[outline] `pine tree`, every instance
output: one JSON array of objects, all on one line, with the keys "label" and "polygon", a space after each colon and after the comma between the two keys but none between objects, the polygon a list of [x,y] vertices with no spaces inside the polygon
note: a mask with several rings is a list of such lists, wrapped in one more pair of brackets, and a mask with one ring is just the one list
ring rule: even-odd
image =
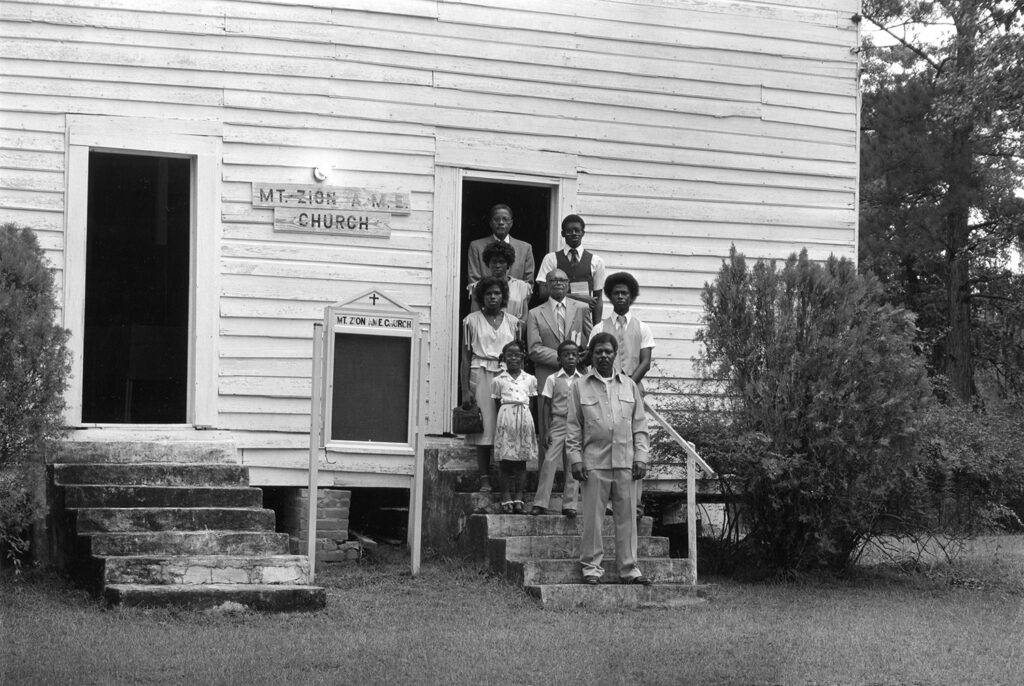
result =
[{"label": "pine tree", "polygon": [[63,394],[70,369],[69,357],[65,345],[69,332],[53,323],[56,310],[53,277],[46,265],[43,252],[32,231],[5,223],[0,229],[0,358],[0,468],[36,458],[40,463],[46,442],[59,436],[63,430]]},{"label": "pine tree", "polygon": [[1009,252],[1024,245],[1024,201],[1018,193],[1024,186],[1024,1],[944,0],[933,2],[898,0],[865,0],[864,16],[891,44],[883,48],[868,39],[865,46],[864,102],[862,115],[861,264],[885,281],[893,298],[917,311],[935,371],[946,375],[958,395],[966,400],[976,393],[975,374],[980,354],[992,358],[992,330],[1002,331],[998,362],[1013,360],[1015,320],[1020,316],[1024,284],[1006,266]]}]

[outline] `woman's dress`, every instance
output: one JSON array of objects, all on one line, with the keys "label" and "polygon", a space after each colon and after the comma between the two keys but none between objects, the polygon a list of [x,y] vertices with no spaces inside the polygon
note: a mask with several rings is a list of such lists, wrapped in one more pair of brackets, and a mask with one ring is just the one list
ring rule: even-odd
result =
[{"label": "woman's dress", "polygon": [[497,327],[492,326],[481,311],[471,312],[463,321],[465,345],[471,354],[469,386],[481,410],[484,429],[480,434],[466,434],[465,441],[467,445],[493,445],[496,416],[496,409],[490,397],[492,382],[503,370],[499,357],[504,346],[517,338],[519,327],[519,319],[505,312]]},{"label": "woman's dress", "polygon": [[537,396],[537,378],[523,371],[514,379],[507,371],[503,371],[492,383],[492,399],[500,400],[501,404],[497,414],[493,456],[496,461],[502,460],[524,462],[538,457],[538,445],[535,426],[529,407],[530,398]]}]

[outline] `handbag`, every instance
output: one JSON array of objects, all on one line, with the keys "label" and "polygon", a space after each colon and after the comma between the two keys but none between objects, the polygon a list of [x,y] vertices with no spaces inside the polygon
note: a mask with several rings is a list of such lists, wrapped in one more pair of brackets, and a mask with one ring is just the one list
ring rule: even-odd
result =
[{"label": "handbag", "polygon": [[481,408],[475,403],[464,403],[464,404],[454,407],[452,411],[452,433],[463,434],[483,433],[483,422]]}]

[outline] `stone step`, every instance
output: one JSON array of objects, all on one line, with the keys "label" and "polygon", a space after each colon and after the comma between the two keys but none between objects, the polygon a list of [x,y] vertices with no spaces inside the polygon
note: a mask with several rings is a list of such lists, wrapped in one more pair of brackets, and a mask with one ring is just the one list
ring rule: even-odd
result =
[{"label": "stone step", "polygon": [[54,480],[56,485],[109,485],[156,486],[248,486],[248,469],[240,465],[216,464],[180,464],[176,463],[122,464],[109,464],[54,464]]},{"label": "stone step", "polygon": [[73,510],[75,525],[77,533],[129,531],[154,531],[177,530],[188,531],[203,530],[246,531],[275,531],[275,514],[273,510],[253,508],[182,507],[178,508],[86,508]]},{"label": "stone step", "polygon": [[109,584],[103,590],[104,598],[109,605],[152,607],[174,607],[198,610],[216,609],[241,609],[264,612],[318,611],[326,606],[326,593],[323,587],[305,585],[269,584],[155,585],[127,584]]},{"label": "stone step", "polygon": [[[577,559],[579,555],[580,535],[552,535],[550,536],[516,536],[488,540],[488,557],[492,560],[557,559]],[[638,538],[638,556],[652,558],[669,557],[669,540],[663,537],[642,536]],[[614,536],[604,536],[604,550],[614,551]]]},{"label": "stone step", "polygon": [[[481,529],[485,535],[491,538],[499,538],[513,536],[578,535],[582,533],[582,516],[571,519],[561,515],[472,515],[469,520],[469,526]],[[652,517],[643,517],[638,524],[638,536],[651,536],[653,524]],[[614,527],[614,519],[610,516],[605,516],[603,523],[603,531],[612,531]]]},{"label": "stone step", "polygon": [[[501,496],[499,492],[482,493],[477,491],[461,492],[453,494],[458,507],[467,512],[482,514],[500,514]],[[556,492],[552,494],[549,503],[549,509],[552,514],[559,514],[562,507],[562,495]],[[524,495],[524,502],[527,512],[532,506],[535,493],[529,492]]]},{"label": "stone step", "polygon": [[176,507],[260,507],[262,503],[262,490],[254,487],[189,487],[72,485],[65,487],[65,507],[70,509],[83,508]]},{"label": "stone step", "polygon": [[[499,492],[482,493],[477,491],[463,492],[453,494],[458,507],[467,512],[478,514],[501,514],[500,510],[502,498]],[[560,515],[563,504],[562,494],[557,492],[552,494],[548,504],[549,514]],[[527,511],[533,506],[535,493],[527,492],[524,496],[524,505]],[[582,507],[581,495],[576,508]]]},{"label": "stone step", "polygon": [[[505,566],[507,578],[518,585],[533,586],[552,584],[582,584],[582,574],[578,559],[531,559],[529,560],[507,561]],[[682,583],[691,584],[695,582],[695,575],[689,560],[682,558],[647,558],[639,557],[638,566],[644,575],[664,583]],[[601,581],[610,584],[617,584],[619,580],[614,566],[614,556],[609,549],[606,553],[604,561],[605,572]]]},{"label": "stone step", "polygon": [[309,583],[309,562],[307,557],[296,555],[280,555],[259,557],[224,555],[195,555],[169,557],[135,556],[103,557],[103,580],[105,584],[145,584],[149,585],[166,584],[192,585],[203,584],[281,584],[304,585]]},{"label": "stone step", "polygon": [[151,555],[155,556],[200,555],[253,555],[260,556],[288,554],[288,535],[284,533],[263,532],[211,531],[157,531],[153,532],[104,532],[79,537],[88,539],[90,555],[98,556]]},{"label": "stone step", "polygon": [[570,609],[577,608],[600,609],[641,608],[675,608],[699,605],[706,602],[709,590],[707,586],[675,583],[657,583],[651,586],[612,584],[602,584],[595,587],[581,584],[551,584],[527,586],[526,591],[548,609]]},{"label": "stone step", "polygon": [[103,429],[104,440],[80,440],[73,432],[69,440],[60,442],[54,463],[116,463],[127,464],[160,462],[214,464],[240,464],[239,455],[233,441],[227,438],[200,438],[185,439],[178,436],[175,430],[162,435],[157,432],[148,432],[150,440],[138,440],[136,430]]}]

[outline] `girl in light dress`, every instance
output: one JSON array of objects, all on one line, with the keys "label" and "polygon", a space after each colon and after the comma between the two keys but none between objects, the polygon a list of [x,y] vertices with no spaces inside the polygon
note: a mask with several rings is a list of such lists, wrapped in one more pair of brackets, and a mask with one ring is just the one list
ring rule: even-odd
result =
[{"label": "girl in light dress", "polygon": [[503,310],[508,301],[508,286],[505,280],[492,277],[485,277],[475,284],[474,296],[479,308],[464,319],[464,343],[460,376],[464,402],[480,406],[483,422],[483,433],[467,434],[465,438],[467,445],[475,446],[480,478],[479,491],[491,492],[489,473],[497,412],[494,403],[488,400],[493,381],[502,371],[500,357],[504,345],[522,336],[522,322]]},{"label": "girl in light dress", "polygon": [[527,460],[536,459],[538,454],[538,445],[531,407],[537,396],[537,382],[535,377],[522,369],[525,359],[525,345],[515,339],[503,347],[500,360],[505,363],[505,370],[492,381],[491,396],[495,402],[497,414],[494,438],[494,459],[498,461],[501,478],[502,500],[501,508],[503,513],[525,514],[524,497],[526,466]]}]

